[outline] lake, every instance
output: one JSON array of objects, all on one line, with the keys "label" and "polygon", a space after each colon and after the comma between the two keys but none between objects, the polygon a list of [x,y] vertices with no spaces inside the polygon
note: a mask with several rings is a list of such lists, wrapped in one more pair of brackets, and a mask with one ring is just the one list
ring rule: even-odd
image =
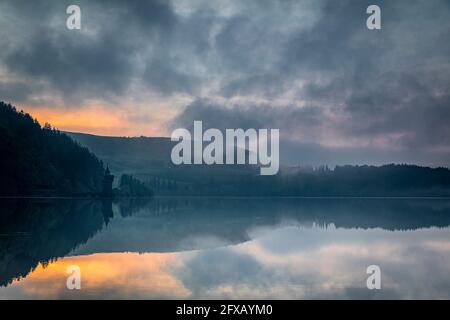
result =
[{"label": "lake", "polygon": [[[0,299],[364,299],[450,299],[450,199],[380,198],[165,198],[151,199],[132,199],[113,202],[107,200],[7,199],[0,200]],[[381,271],[381,290],[367,289],[367,266],[378,265]],[[68,266],[79,266],[81,290],[69,290],[67,286]]]}]

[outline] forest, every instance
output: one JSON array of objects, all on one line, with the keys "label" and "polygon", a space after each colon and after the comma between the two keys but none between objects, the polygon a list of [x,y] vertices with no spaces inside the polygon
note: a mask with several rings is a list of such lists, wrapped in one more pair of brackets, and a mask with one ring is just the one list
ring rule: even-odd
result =
[{"label": "forest", "polygon": [[211,167],[210,168],[186,166],[163,171],[149,175],[142,174],[137,176],[140,180],[149,184],[156,194],[201,195],[253,196],[264,197],[446,197],[450,196],[450,170],[446,168],[433,168],[404,164],[390,164],[382,166],[355,165],[337,166],[331,169],[325,166],[314,168],[282,168],[277,176],[261,176],[255,172],[243,171],[239,173],[235,170],[227,170]]},{"label": "forest", "polygon": [[17,110],[12,105],[0,102],[0,196],[32,195],[79,195],[96,193],[100,191],[103,177],[103,163],[85,147],[74,141],[70,137],[46,124],[42,128],[39,123],[28,114]]}]

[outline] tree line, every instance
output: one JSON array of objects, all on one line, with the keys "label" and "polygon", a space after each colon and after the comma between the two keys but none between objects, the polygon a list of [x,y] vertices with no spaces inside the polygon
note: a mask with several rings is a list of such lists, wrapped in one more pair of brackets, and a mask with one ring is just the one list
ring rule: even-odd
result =
[{"label": "tree line", "polygon": [[103,163],[92,153],[86,148],[73,141],[70,137],[46,124],[42,128],[37,120],[33,119],[29,114],[19,111],[12,105],[0,101],[0,177],[0,195],[4,196],[49,194],[56,195],[70,195],[100,192],[103,175]]}]

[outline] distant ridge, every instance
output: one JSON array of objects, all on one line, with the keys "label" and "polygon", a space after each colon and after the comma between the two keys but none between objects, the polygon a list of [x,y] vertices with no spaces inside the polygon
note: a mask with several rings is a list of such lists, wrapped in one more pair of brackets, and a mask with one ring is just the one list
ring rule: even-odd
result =
[{"label": "distant ridge", "polygon": [[172,142],[170,138],[164,137],[126,137],[100,136],[89,134],[70,132],[65,132],[70,137],[93,152],[103,161],[108,164],[113,171],[117,173],[147,174],[152,173],[161,174],[161,171],[173,170],[194,171],[200,170],[205,171],[214,171],[214,175],[221,174],[228,174],[230,171],[235,174],[254,172],[255,166],[235,165],[218,165],[208,166],[204,165],[198,166],[190,165],[174,166],[171,160],[171,153],[173,146],[178,142]]},{"label": "distant ridge", "polygon": [[147,172],[152,169],[169,167],[171,164],[170,157],[170,153],[174,143],[169,138],[163,137],[125,137],[101,136],[90,134],[71,132],[64,132],[73,139],[89,149],[93,152],[101,159],[110,166],[113,172],[130,172],[134,173],[139,172]]}]

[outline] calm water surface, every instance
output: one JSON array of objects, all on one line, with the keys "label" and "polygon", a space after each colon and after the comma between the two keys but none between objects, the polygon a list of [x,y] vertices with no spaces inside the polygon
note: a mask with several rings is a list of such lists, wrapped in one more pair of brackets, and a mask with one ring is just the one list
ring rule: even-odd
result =
[{"label": "calm water surface", "polygon": [[[290,199],[158,198],[150,200],[116,202],[77,200],[0,200],[0,299],[77,299],[81,298],[144,299],[214,299],[218,298],[251,299],[373,299],[450,298],[450,200],[440,199]],[[382,290],[368,290],[366,286],[366,267],[374,264],[380,266],[382,273]],[[81,290],[66,289],[67,269],[71,264],[81,267]]]}]

